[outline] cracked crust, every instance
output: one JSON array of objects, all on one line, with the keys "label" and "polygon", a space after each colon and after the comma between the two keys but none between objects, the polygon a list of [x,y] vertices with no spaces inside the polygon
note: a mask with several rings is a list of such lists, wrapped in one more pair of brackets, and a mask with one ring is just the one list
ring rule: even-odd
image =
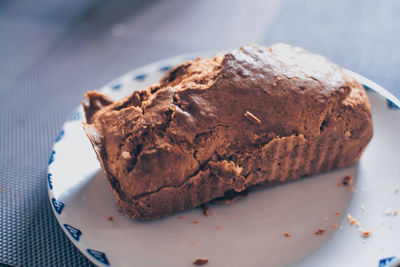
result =
[{"label": "cracked crust", "polygon": [[209,59],[198,59],[186,62],[171,70],[160,82],[141,91],[137,91],[120,101],[113,102],[97,92],[86,93],[90,104],[84,105],[87,121],[84,128],[96,152],[116,199],[117,203],[126,214],[137,219],[152,219],[197,206],[223,196],[228,192],[240,192],[254,186],[275,184],[353,164],[358,160],[372,136],[371,112],[367,96],[361,85],[343,73],[339,67],[321,56],[312,54],[299,48],[283,44],[267,47],[252,45]]}]

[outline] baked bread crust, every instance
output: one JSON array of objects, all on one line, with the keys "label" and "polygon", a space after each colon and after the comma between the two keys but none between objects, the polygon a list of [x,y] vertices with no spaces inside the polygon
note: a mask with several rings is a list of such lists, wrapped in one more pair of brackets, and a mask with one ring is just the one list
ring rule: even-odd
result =
[{"label": "baked bread crust", "polygon": [[343,73],[339,67],[321,56],[310,53],[300,48],[279,43],[270,47],[251,45],[208,59],[198,59],[181,64],[164,76],[160,82],[141,91],[137,91],[122,100],[114,102],[96,91],[86,93],[90,104],[83,103],[86,115],[85,130],[96,152],[119,207],[131,217],[143,220],[154,219],[203,204],[219,197],[232,190],[239,192],[257,185],[275,184],[351,165],[357,162],[372,136],[371,110],[365,90],[357,81]]}]

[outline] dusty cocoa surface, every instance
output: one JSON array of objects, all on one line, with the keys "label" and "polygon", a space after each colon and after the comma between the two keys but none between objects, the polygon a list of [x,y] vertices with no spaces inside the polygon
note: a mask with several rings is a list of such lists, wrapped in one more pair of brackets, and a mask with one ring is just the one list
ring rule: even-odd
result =
[{"label": "dusty cocoa surface", "polygon": [[89,103],[85,108],[87,122],[84,126],[87,134],[92,143],[116,198],[117,203],[126,214],[137,219],[152,219],[197,206],[223,196],[228,191],[240,192],[257,185],[275,184],[337,168],[348,166],[357,162],[372,136],[372,124],[370,107],[366,93],[360,84],[342,72],[340,68],[321,56],[312,54],[302,49],[284,44],[277,44],[268,48],[256,45],[246,46],[211,59],[199,59],[183,63],[170,71],[160,82],[141,91],[137,91],[120,101],[112,102],[97,92],[86,93]]}]

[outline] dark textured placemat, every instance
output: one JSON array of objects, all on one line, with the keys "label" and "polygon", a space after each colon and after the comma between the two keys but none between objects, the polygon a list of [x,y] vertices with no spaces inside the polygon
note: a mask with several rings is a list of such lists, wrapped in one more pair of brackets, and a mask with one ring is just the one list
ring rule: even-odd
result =
[{"label": "dark textured placemat", "polygon": [[50,207],[46,189],[46,168],[52,145],[62,124],[74,107],[78,105],[85,91],[96,88],[128,70],[159,59],[188,52],[229,48],[252,42],[267,44],[280,41],[302,46],[312,51],[323,54],[342,65],[374,80],[396,95],[400,97],[400,15],[400,2],[396,0],[376,1],[330,1],[304,0],[236,1],[173,1],[87,0],[53,1],[38,0],[16,1],[0,1],[0,209],[0,262],[21,266],[86,266],[91,264],[70,242],[57,223]]}]

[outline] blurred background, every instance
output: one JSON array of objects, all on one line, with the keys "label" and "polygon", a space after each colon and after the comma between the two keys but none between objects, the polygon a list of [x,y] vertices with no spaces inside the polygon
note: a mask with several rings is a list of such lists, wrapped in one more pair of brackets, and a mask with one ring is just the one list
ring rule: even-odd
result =
[{"label": "blurred background", "polygon": [[400,98],[400,0],[325,1],[311,0],[270,0],[266,1],[212,0],[193,1],[185,0],[158,1],[154,0],[51,0],[0,0],[0,244],[0,262],[21,266],[64,266],[91,265],[70,242],[57,223],[50,207],[46,189],[46,170],[52,144],[63,122],[83,98],[84,92],[100,87],[107,82],[132,69],[168,57],[197,51],[237,48],[243,44],[254,43],[267,45],[277,42],[286,42],[326,56],[340,65],[361,74],[383,86],[396,96]]}]

